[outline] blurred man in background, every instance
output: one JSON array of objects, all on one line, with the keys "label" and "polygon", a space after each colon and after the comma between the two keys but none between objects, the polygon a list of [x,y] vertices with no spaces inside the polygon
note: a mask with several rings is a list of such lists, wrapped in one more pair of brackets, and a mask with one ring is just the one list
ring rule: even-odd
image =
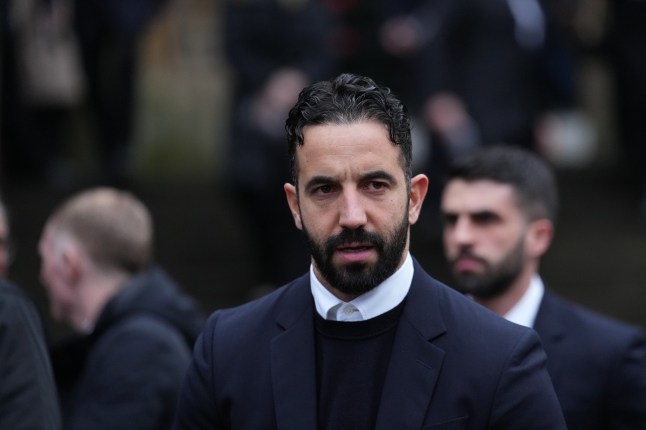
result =
[{"label": "blurred man in background", "polygon": [[646,340],[641,330],[590,312],[557,296],[546,288],[538,272],[541,258],[549,248],[553,237],[558,203],[555,177],[547,165],[535,153],[516,147],[492,146],[459,159],[449,168],[441,205],[444,227],[443,237],[446,256],[454,277],[454,286],[494,312],[515,323],[534,328],[539,334],[548,357],[547,366],[570,430],[646,428]]},{"label": "blurred man in background", "polygon": [[55,346],[51,355],[61,398],[64,429],[164,429],[170,427],[182,379],[189,363],[191,350],[202,324],[202,317],[196,306],[160,268],[151,267],[153,235],[151,216],[145,206],[130,193],[108,188],[98,188],[82,192],[66,201],[47,220],[39,246],[42,259],[41,278],[49,296],[52,317],[67,323],[80,334]]}]

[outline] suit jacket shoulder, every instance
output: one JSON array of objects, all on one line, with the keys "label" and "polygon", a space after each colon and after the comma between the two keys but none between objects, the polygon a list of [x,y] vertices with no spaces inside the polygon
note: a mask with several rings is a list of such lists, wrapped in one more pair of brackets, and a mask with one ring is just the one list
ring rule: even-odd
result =
[{"label": "suit jacket shoulder", "polygon": [[445,411],[453,411],[454,416],[469,416],[467,428],[498,428],[551,429],[564,428],[563,418],[550,380],[545,367],[545,354],[534,331],[509,322],[449,287],[432,278],[416,263],[414,277],[401,324],[407,321],[419,330],[421,335],[444,354],[434,392],[439,398],[430,404],[430,411],[443,410],[442,418],[451,420]]},{"label": "suit jacket shoulder", "polygon": [[539,333],[548,357],[548,368],[570,429],[646,428],[646,342],[643,331],[637,327],[617,321],[584,308],[546,291],[535,322],[535,329]]}]

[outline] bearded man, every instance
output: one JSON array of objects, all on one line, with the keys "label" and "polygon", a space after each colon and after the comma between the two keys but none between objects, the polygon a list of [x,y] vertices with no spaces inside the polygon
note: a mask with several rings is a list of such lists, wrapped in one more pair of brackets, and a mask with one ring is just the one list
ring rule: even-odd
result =
[{"label": "bearded man", "polygon": [[537,154],[518,147],[492,146],[458,160],[450,167],[441,202],[444,223],[443,234],[445,252],[453,274],[455,287],[489,309],[515,323],[535,329],[540,336],[548,358],[548,369],[570,430],[581,430],[646,428],[646,341],[641,330],[593,313],[563,299],[546,289],[538,272],[541,257],[549,248],[554,232],[558,202],[555,176],[549,167]]},{"label": "bearded man", "polygon": [[294,430],[313,429],[391,430],[424,429],[565,429],[563,418],[545,366],[545,356],[535,332],[505,321],[426,274],[409,253],[410,225],[417,222],[429,183],[425,174],[412,175],[410,121],[405,108],[389,90],[364,77],[344,73],[333,80],[315,83],[303,89],[285,124],[294,182],[283,186],[296,227],[305,234],[312,253],[310,272],[260,299],[235,308],[215,311],[197,343],[180,401],[174,429]]}]

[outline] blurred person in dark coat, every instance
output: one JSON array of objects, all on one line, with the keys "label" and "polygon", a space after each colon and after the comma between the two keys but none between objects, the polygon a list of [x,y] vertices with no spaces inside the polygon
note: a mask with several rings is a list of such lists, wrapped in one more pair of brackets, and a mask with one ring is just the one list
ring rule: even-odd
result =
[{"label": "blurred person in dark coat", "polygon": [[456,1],[437,0],[428,2],[423,16],[430,27],[427,31],[432,32],[424,54],[420,56],[419,93],[425,106],[423,114],[428,126],[450,153],[457,153],[471,146],[501,143],[532,146],[534,122],[540,110],[542,80],[540,62],[546,38],[546,25],[545,14],[538,0],[462,0]]},{"label": "blurred person in dark coat", "polygon": [[0,389],[0,428],[15,430],[57,430],[61,428],[61,420],[57,394],[40,318],[33,304],[20,288],[3,279],[0,279],[0,374],[1,378]]},{"label": "blurred person in dark coat", "polygon": [[396,2],[385,0],[323,0],[324,5],[332,17],[332,28],[330,40],[330,48],[335,61],[334,65],[339,73],[348,72],[370,76],[376,81],[389,86],[410,109],[414,98],[417,83],[413,80],[416,56],[423,44],[415,31],[419,28],[405,16],[414,13],[419,5],[427,2],[427,0],[400,0]]},{"label": "blurred person in dark coat", "polygon": [[67,200],[48,218],[38,248],[42,259],[41,278],[49,297],[52,317],[67,323],[80,334],[63,340],[52,348],[52,361],[60,394],[65,429],[163,429],[170,428],[182,379],[188,365],[193,344],[202,324],[202,316],[196,306],[160,268],[151,265],[153,234],[151,217],[145,206],[130,193],[109,188],[97,188],[81,192]]},{"label": "blurred person in dark coat", "polygon": [[8,220],[5,206],[0,201],[0,423],[0,429],[23,430],[58,430],[62,427],[57,394],[41,321],[36,309],[32,302],[20,288],[6,280],[8,265],[10,257]]},{"label": "blurred person in dark coat", "polygon": [[46,186],[61,187],[70,176],[67,167],[65,145],[65,133],[73,111],[80,102],[83,86],[76,48],[70,16],[70,0],[5,0],[0,3],[0,69],[0,157],[1,173],[6,182],[36,182]]},{"label": "blurred person in dark coat", "polygon": [[[381,38],[384,46],[394,53],[414,55],[416,70],[407,75],[414,88],[414,97],[409,104],[419,122],[418,130],[422,160],[417,160],[421,168],[430,174],[430,194],[439,194],[442,173],[452,158],[485,145],[505,143],[536,148],[534,135],[547,106],[551,103],[550,79],[545,62],[547,40],[552,35],[542,1],[536,0],[431,0],[425,1],[407,0],[410,6],[409,10],[390,18],[381,29]],[[424,220],[439,231],[437,199],[424,209],[431,214]]]},{"label": "blurred person in dark coat", "polygon": [[608,57],[613,77],[614,94],[620,153],[622,164],[631,175],[630,184],[638,183],[638,190],[640,197],[642,219],[646,224],[646,125],[644,121],[644,112],[646,112],[646,48],[646,2],[638,0],[608,0],[609,16],[606,45]]},{"label": "blurred person in dark coat", "polygon": [[256,283],[275,286],[293,277],[307,267],[305,244],[289,222],[287,207],[275,203],[281,199],[281,185],[288,179],[287,156],[284,147],[284,119],[301,89],[312,80],[326,77],[331,69],[331,60],[327,45],[329,17],[319,0],[226,0],[223,8],[224,41],[233,84],[233,92],[226,176],[227,188],[243,216],[245,228],[250,231],[253,239],[249,244],[254,256],[257,269]]},{"label": "blurred person in dark coat", "polygon": [[111,185],[127,185],[130,175],[137,91],[137,78],[140,44],[153,20],[167,0],[74,0],[74,23],[80,47],[82,61],[86,78],[92,127],[97,145],[103,183]]},{"label": "blurred person in dark coat", "polygon": [[646,339],[642,330],[597,314],[561,298],[545,286],[539,272],[541,258],[549,248],[554,234],[558,203],[555,177],[547,164],[535,154],[525,149],[507,146],[491,146],[455,161],[449,168],[441,205],[444,227],[444,248],[454,278],[453,286],[472,297],[476,301],[512,322],[534,328],[540,336],[547,355],[547,366],[570,430],[646,429]]}]

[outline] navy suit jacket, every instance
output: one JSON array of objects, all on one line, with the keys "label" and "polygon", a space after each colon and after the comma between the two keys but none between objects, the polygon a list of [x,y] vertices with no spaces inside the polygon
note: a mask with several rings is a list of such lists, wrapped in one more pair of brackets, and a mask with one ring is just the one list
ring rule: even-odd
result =
[{"label": "navy suit jacket", "polygon": [[[534,331],[508,322],[432,278],[415,261],[413,279],[397,329],[378,414],[376,430],[436,429],[535,429],[556,430],[565,428],[563,417],[545,365],[545,354]],[[295,430],[313,430],[317,428],[317,394],[315,352],[314,306],[308,274],[264,297],[233,309],[216,311],[210,318],[195,348],[194,356],[180,399],[174,429]]]},{"label": "navy suit jacket", "polygon": [[643,332],[637,328],[617,322],[582,308],[546,291],[533,326],[540,336],[548,358],[547,366],[566,418],[569,430],[620,429],[646,429],[646,342]]}]

